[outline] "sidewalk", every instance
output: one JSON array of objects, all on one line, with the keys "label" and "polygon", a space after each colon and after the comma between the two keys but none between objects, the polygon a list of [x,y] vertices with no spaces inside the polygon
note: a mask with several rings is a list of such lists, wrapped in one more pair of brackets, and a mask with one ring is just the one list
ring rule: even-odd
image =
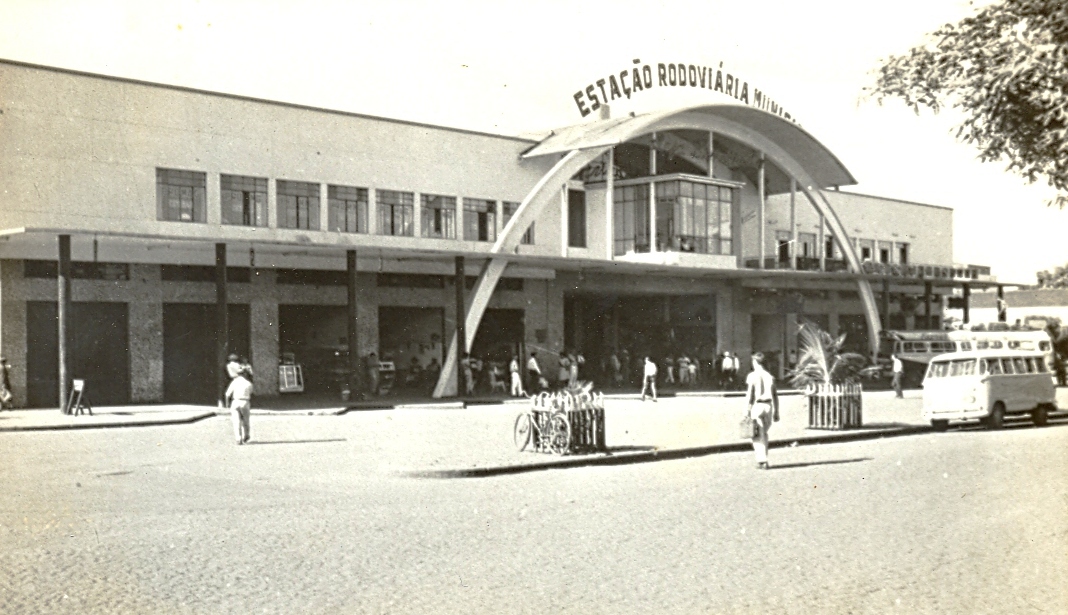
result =
[{"label": "sidewalk", "polygon": [[[383,410],[380,402],[373,409],[357,406],[312,407],[288,410],[253,409],[259,420],[284,420],[341,421],[338,429],[358,434],[359,453],[382,473],[395,476],[438,478],[490,476],[565,467],[621,464],[684,458],[718,453],[751,451],[751,444],[738,436],[738,423],[745,410],[745,400],[738,396],[717,394],[679,396],[644,402],[634,394],[608,396],[605,405],[607,452],[564,456],[516,451],[511,437],[515,418],[529,406],[527,400],[496,401],[492,400],[448,401],[437,403],[399,404]],[[862,428],[839,431],[808,429],[805,398],[799,394],[781,396],[781,420],[771,428],[771,448],[882,438],[931,431],[921,416],[921,391],[906,391],[905,399],[895,399],[891,391],[865,392]],[[187,424],[215,417],[227,417],[228,411],[208,406],[162,405],[96,408],[92,416],[64,416],[57,409],[0,411],[0,432],[81,429]],[[1057,407],[1068,410],[1068,388],[1059,388]]]}]

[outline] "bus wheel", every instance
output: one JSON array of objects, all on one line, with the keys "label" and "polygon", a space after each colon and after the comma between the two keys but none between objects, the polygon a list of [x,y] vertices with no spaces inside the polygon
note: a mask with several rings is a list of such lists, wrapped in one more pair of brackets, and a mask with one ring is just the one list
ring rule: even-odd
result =
[{"label": "bus wheel", "polygon": [[945,432],[948,428],[948,420],[940,420],[936,419],[931,421],[932,428],[938,432]]},{"label": "bus wheel", "polygon": [[988,428],[994,430],[1001,429],[1003,425],[1005,408],[1002,402],[998,401],[994,405],[989,416],[987,417],[986,422]]},{"label": "bus wheel", "polygon": [[1039,404],[1032,413],[1032,419],[1035,426],[1039,427],[1047,425],[1048,421],[1048,407],[1044,404]]}]

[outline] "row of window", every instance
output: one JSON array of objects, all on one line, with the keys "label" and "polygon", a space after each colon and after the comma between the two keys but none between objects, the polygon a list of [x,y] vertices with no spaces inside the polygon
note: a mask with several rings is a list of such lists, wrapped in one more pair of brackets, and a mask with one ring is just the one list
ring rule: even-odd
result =
[{"label": "row of window", "polygon": [[[157,220],[202,223],[206,222],[206,173],[202,172],[157,168]],[[266,227],[268,223],[268,179],[221,174],[220,179],[221,222],[228,225]],[[278,179],[277,184],[277,227],[290,229],[323,230],[320,219],[320,184]],[[334,232],[369,233],[369,189],[349,186],[328,185],[326,230]],[[414,236],[415,198],[412,192],[375,189],[375,218],[379,235]],[[453,196],[420,194],[421,236],[429,238],[457,239],[457,199]],[[464,240],[494,242],[497,237],[498,201],[463,197],[462,202],[462,236]],[[506,224],[519,208],[519,203],[506,201],[501,204],[502,223]],[[532,223],[521,240],[525,244],[534,244],[534,226]]]},{"label": "row of window", "polygon": [[1041,374],[1048,372],[1045,362],[1042,358],[1032,357],[1002,357],[977,360],[973,359],[965,359],[941,362],[932,362],[927,374],[927,378],[937,378],[967,376],[976,374],[977,365],[979,375]]},{"label": "row of window", "polygon": [[650,183],[614,186],[613,200],[614,253],[619,256],[629,252],[674,251],[729,255],[733,253],[732,215],[733,188],[682,179],[654,182],[655,208],[655,247],[651,242],[649,206]]}]

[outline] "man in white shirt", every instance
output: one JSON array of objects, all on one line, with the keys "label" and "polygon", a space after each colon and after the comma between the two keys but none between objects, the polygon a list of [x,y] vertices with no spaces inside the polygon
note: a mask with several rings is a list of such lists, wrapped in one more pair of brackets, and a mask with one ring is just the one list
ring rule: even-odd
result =
[{"label": "man in white shirt", "polygon": [[779,408],[777,392],[774,378],[765,368],[763,364],[765,359],[763,353],[757,352],[752,355],[753,371],[746,377],[748,408],[748,415],[753,420],[754,432],[752,436],[752,443],[756,455],[757,467],[761,469],[768,469],[768,431],[773,421],[779,421]]},{"label": "man in white shirt", "polygon": [[239,446],[250,441],[250,422],[251,400],[253,389],[252,383],[248,378],[250,369],[242,368],[231,382],[225,394],[225,400],[230,407],[236,442]]},{"label": "man in white shirt", "polygon": [[899,357],[894,353],[892,356],[892,385],[895,391],[897,398],[903,398],[902,388],[903,368],[903,364]]},{"label": "man in white shirt", "polygon": [[644,359],[644,373],[642,389],[642,402],[646,399],[647,390],[651,390],[652,401],[657,402],[656,384],[657,366],[647,355]]},{"label": "man in white shirt", "polygon": [[522,380],[520,374],[519,363],[519,359],[517,356],[513,356],[509,365],[511,388],[511,395],[517,397],[527,395],[523,389]]},{"label": "man in white shirt", "polygon": [[527,390],[533,392],[537,392],[539,389],[539,383],[542,376],[535,352],[531,352],[526,365],[528,379]]}]

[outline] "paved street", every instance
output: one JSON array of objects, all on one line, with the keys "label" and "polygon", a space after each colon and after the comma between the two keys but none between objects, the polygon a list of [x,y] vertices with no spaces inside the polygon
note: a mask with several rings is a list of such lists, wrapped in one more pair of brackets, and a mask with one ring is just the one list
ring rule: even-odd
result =
[{"label": "paved street", "polygon": [[[507,434],[487,433],[498,418],[441,428],[448,422],[423,420],[436,434],[420,433],[413,425],[425,410],[358,413],[338,417],[254,417],[252,446],[236,447],[230,442],[230,423],[221,417],[181,426],[0,434],[0,462],[6,470],[0,507],[0,611],[8,613],[668,613],[723,612],[966,613],[1068,612],[1068,424],[1062,418],[1046,429],[1012,428],[997,433],[971,429],[841,444],[787,447],[771,451],[774,470],[758,472],[745,452],[618,466],[554,469],[491,478],[409,479],[395,471],[455,444],[498,441],[507,450]],[[626,445],[661,441],[667,435],[627,434],[645,422],[638,414],[662,412],[696,431],[700,413],[686,411],[707,399],[643,405],[627,401],[617,412],[609,444]],[[472,416],[498,417],[507,427],[517,408],[484,408]],[[734,413],[736,400],[719,400],[723,412]]]}]

